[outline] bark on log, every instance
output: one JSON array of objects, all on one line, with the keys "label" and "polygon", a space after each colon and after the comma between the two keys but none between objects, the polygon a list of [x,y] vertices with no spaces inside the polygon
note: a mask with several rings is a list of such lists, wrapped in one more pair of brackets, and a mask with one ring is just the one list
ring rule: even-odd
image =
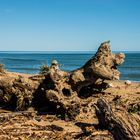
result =
[{"label": "bark on log", "polygon": [[103,99],[98,99],[97,104],[95,106],[96,110],[96,114],[98,118],[100,126],[105,129],[108,129],[113,135],[116,140],[136,140],[140,139],[140,135],[138,131],[140,130],[137,130],[133,127],[136,125],[132,118],[131,119],[130,121],[126,116],[126,122],[124,121],[125,115],[128,116],[130,116],[130,114],[126,113],[123,117],[121,113],[122,118],[117,117],[117,115],[113,112],[111,107],[106,100],[102,98]]}]

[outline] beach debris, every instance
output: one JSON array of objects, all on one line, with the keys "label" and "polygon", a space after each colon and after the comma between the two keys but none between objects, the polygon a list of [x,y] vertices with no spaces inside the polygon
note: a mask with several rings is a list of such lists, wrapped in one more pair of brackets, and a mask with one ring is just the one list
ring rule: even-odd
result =
[{"label": "beach debris", "polygon": [[121,96],[117,95],[111,100],[117,105],[121,103]]},{"label": "beach debris", "polygon": [[137,102],[129,104],[127,108],[128,112],[133,113],[140,113],[140,102]]},{"label": "beach debris", "polygon": [[126,80],[125,83],[127,85],[131,85],[132,82],[130,80]]},{"label": "beach debris", "polygon": [[115,87],[114,86],[113,83],[108,83],[108,87],[111,88]]},{"label": "beach debris", "polygon": [[114,101],[120,100],[121,96],[117,95],[113,98],[113,102]]},{"label": "beach debris", "polygon": [[96,110],[96,114],[98,118],[100,126],[105,129],[108,129],[113,135],[116,140],[121,140],[119,139],[128,140],[138,140],[140,138],[139,135],[139,129],[135,129],[133,126],[134,124],[133,119],[130,119],[129,117],[129,121],[125,121],[128,117],[125,118],[125,116],[127,116],[131,117],[132,116],[125,111],[126,114],[123,116],[117,117],[117,115],[113,112],[111,107],[107,101],[103,98],[101,98],[97,100],[97,104],[95,106]]}]

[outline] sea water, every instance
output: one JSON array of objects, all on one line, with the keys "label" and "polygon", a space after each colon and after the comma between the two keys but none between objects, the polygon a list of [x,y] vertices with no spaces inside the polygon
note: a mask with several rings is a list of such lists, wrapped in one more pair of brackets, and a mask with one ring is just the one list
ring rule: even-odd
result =
[{"label": "sea water", "polygon": [[[60,63],[61,69],[68,71],[70,71],[76,69],[80,67],[84,64],[93,56],[95,52],[51,52],[0,52],[0,63],[1,63],[5,64],[5,68],[10,71],[28,73],[32,74],[33,73],[39,73],[39,70],[41,66],[46,64],[50,65],[52,60],[56,59]],[[126,80],[128,79],[134,81],[140,81],[140,53],[128,52],[124,54],[126,54],[125,62],[120,66],[118,68],[122,74],[121,73],[121,78],[122,80]]]}]

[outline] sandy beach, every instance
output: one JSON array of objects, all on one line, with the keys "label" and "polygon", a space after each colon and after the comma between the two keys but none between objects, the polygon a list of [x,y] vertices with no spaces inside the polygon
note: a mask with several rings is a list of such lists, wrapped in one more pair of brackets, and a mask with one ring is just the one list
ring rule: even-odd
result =
[{"label": "sandy beach", "polygon": [[[95,112],[95,108],[93,106],[99,98],[103,98],[107,100],[115,113],[119,118],[123,119],[124,122],[129,122],[129,126],[134,128],[135,130],[139,131],[140,126],[139,105],[137,108],[136,104],[140,101],[140,82],[132,82],[130,85],[126,84],[126,81],[114,81],[110,80],[105,82],[111,83],[113,87],[107,88],[104,92],[98,93],[94,93],[89,97],[85,99],[81,99],[81,103],[80,114],[73,121],[69,121],[63,120],[58,117],[54,114],[48,114],[42,115],[38,114],[36,110],[31,107],[27,109],[29,110],[23,111],[13,111],[2,109],[0,109],[0,124],[1,122],[0,131],[0,139],[23,139],[21,140],[28,139],[68,139],[101,139],[110,140],[114,139],[110,132],[108,130],[104,130],[98,126],[98,119]],[[0,76],[0,82],[4,79],[14,79],[20,77],[18,76],[24,77],[25,81],[34,86],[38,86],[36,81],[28,80],[29,77],[33,76],[33,75],[9,72],[4,76]],[[135,112],[135,106],[137,109]]]}]

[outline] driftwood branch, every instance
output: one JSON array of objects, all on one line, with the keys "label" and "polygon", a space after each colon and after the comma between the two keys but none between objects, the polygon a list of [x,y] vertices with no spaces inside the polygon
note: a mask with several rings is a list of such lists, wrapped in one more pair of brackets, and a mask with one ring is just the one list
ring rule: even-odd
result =
[{"label": "driftwood branch", "polygon": [[[108,129],[113,135],[116,140],[136,140],[140,139],[140,135],[139,137],[138,132],[139,130],[136,131],[133,127],[134,124],[135,126],[134,122],[131,121],[133,120],[122,121],[125,119],[121,119],[126,115],[122,116],[122,118],[117,117],[117,115],[113,112],[111,107],[108,102],[104,99],[98,99],[97,104],[95,106],[96,110],[96,114],[98,118],[100,126],[105,129]],[[131,115],[129,114],[127,113],[127,115]]]}]

